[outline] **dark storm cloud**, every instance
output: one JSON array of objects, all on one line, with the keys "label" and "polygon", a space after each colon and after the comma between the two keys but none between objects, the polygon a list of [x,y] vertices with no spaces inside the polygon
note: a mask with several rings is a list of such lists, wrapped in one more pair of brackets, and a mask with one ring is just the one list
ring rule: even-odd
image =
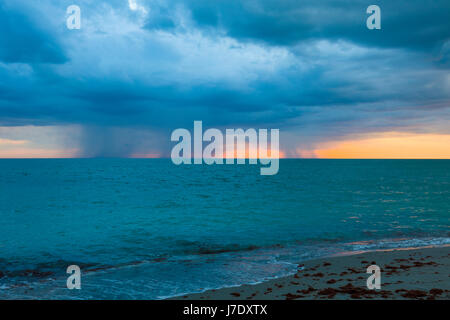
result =
[{"label": "dark storm cloud", "polygon": [[10,2],[0,3],[0,60],[9,63],[63,63],[67,61],[65,54],[58,41],[52,33],[52,32],[41,27],[43,17],[37,14],[28,8],[22,6],[12,5]]},{"label": "dark storm cloud", "polygon": [[[232,0],[160,1],[140,1],[116,0],[107,2],[79,1],[82,12],[82,30],[70,31],[65,28],[65,8],[73,2],[48,0],[32,6],[26,1],[6,1],[0,5],[0,126],[53,125],[79,125],[84,128],[80,140],[83,156],[124,156],[156,148],[167,153],[170,131],[178,127],[191,127],[194,120],[202,120],[207,127],[246,126],[267,128],[276,127],[290,132],[290,136],[313,141],[318,141],[349,134],[397,129],[445,132],[442,123],[448,116],[450,93],[449,63],[450,59],[449,1],[378,1],[382,14],[382,30],[368,30],[365,25],[367,1],[236,1]],[[295,145],[293,140],[282,142],[286,145]],[[156,143],[156,136],[164,143]]]},{"label": "dark storm cloud", "polygon": [[[366,0],[344,1],[288,0],[251,0],[247,1],[231,0],[191,0],[183,3],[189,8],[196,23],[200,26],[207,28],[220,29],[230,36],[251,41],[260,40],[273,45],[292,45],[300,41],[312,39],[346,39],[360,44],[381,47],[406,47],[418,49],[426,49],[438,45],[442,45],[444,40],[450,38],[450,29],[448,25],[450,18],[450,4],[447,0],[427,1],[420,0],[400,1],[381,0],[375,2]],[[375,4],[382,8],[382,29],[374,32],[365,28],[366,19],[365,10],[370,4]]]}]

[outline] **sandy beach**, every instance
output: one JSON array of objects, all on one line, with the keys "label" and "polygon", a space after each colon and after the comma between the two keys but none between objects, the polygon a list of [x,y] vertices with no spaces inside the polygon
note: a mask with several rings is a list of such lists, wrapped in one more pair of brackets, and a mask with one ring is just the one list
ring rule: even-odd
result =
[{"label": "sandy beach", "polygon": [[[450,246],[444,247],[412,249],[403,249],[367,252],[308,261],[299,264],[299,271],[293,275],[253,285],[244,285],[237,287],[226,288],[181,296],[174,299],[197,300],[201,299],[210,300],[253,300],[334,299],[411,299],[444,300],[450,298]],[[369,275],[366,271],[369,265],[378,265],[381,269],[381,288],[377,290],[368,290],[366,283]]]}]

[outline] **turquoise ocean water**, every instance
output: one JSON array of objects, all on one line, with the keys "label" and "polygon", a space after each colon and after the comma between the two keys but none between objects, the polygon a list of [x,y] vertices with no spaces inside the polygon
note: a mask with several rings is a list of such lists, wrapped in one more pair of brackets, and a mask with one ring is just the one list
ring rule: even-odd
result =
[{"label": "turquoise ocean water", "polygon": [[[52,160],[0,160],[0,298],[101,299],[156,299],[214,288],[257,282],[291,273],[296,269],[299,261],[343,252],[387,248],[450,244],[450,160],[281,160],[279,174],[272,176],[260,176],[259,165],[176,166],[166,159],[56,159]],[[80,265],[82,272],[82,290],[66,289],[66,267],[72,264]]]}]

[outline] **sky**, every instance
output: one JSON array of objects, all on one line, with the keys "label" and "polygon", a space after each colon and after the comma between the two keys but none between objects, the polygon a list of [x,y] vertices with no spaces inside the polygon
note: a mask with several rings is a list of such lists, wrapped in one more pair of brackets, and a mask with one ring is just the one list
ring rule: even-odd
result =
[{"label": "sky", "polygon": [[[204,128],[280,128],[280,149],[284,157],[332,158],[450,158],[450,2],[446,0],[373,1],[261,0],[40,0],[1,0],[0,5],[0,158],[69,157],[168,157],[173,146],[169,135],[177,128],[193,129],[193,120],[202,120]],[[368,30],[366,8],[374,3],[381,8],[381,30]],[[67,7],[74,4],[81,8],[81,29],[69,30],[66,25]]]}]

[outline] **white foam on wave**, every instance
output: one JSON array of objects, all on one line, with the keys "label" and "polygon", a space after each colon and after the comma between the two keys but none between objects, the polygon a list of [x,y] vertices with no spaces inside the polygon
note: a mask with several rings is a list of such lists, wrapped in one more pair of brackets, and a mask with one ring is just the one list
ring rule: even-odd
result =
[{"label": "white foam on wave", "polygon": [[362,251],[375,250],[390,249],[413,248],[420,248],[432,246],[441,246],[450,245],[450,238],[446,237],[442,237],[438,238],[412,238],[390,239],[385,239],[374,241],[366,241],[354,242],[347,244],[353,247],[353,251]]}]

